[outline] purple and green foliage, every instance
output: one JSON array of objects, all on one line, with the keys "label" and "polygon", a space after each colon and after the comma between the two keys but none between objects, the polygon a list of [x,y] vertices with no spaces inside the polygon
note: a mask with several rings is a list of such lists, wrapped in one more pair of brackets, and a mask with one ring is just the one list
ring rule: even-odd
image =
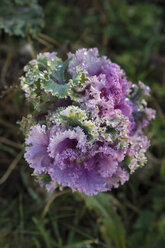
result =
[{"label": "purple and green foliage", "polygon": [[68,59],[65,61],[59,58],[55,52],[39,54],[36,59],[31,61],[25,68],[25,75],[21,79],[21,85],[25,93],[27,100],[33,104],[34,108],[34,112],[29,117],[23,119],[22,124],[24,128],[26,138],[25,140],[26,148],[25,159],[34,170],[34,173],[42,185],[46,185],[47,189],[51,190],[55,189],[58,185],[70,187],[73,191],[77,190],[87,195],[94,195],[100,192],[104,192],[125,183],[136,169],[143,166],[146,162],[146,152],[149,146],[149,140],[144,134],[144,129],[155,116],[155,111],[147,106],[147,99],[150,95],[150,88],[141,82],[137,85],[127,80],[126,74],[120,67],[105,56],[99,56],[97,48],[89,49],[82,48],[76,51],[76,54],[68,53]]}]

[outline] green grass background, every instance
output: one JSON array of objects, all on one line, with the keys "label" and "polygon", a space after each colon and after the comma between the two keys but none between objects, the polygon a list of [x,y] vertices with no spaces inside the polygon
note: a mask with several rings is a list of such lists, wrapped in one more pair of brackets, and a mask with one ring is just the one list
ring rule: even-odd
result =
[{"label": "green grass background", "polygon": [[[37,4],[36,0],[0,0],[0,65],[0,211],[0,248],[108,248],[165,248],[165,99],[165,20],[163,15],[165,11],[165,0],[60,0],[39,0]],[[101,55],[106,55],[114,62],[118,63],[126,72],[129,79],[136,83],[141,80],[152,88],[152,96],[149,105],[157,110],[157,117],[146,131],[151,141],[151,146],[148,152],[148,163],[144,168],[137,170],[130,180],[123,186],[106,193],[102,193],[95,197],[87,197],[77,192],[73,193],[68,189],[48,194],[36,183],[31,175],[32,172],[23,158],[23,145],[24,139],[17,122],[29,113],[31,107],[25,100],[24,95],[19,86],[19,78],[23,72],[23,66],[39,52],[48,51],[58,51],[59,55],[65,58],[68,51],[73,51],[82,47],[98,47]]]}]

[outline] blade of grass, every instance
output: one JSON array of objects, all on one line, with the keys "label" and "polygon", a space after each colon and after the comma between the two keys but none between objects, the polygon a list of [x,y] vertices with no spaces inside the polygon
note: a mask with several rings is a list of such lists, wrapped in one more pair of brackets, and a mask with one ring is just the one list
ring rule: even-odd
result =
[{"label": "blade of grass", "polygon": [[21,159],[23,155],[24,151],[23,149],[16,157],[10,165],[5,173],[0,179],[0,184],[3,184],[8,178],[14,169]]},{"label": "blade of grass", "polygon": [[120,218],[114,209],[111,208],[110,203],[110,195],[103,193],[101,193],[94,197],[86,196],[82,196],[84,199],[86,203],[88,208],[95,210],[99,216],[102,223],[102,224],[100,228],[102,235],[106,242],[109,248],[111,244],[115,243],[116,248],[125,248],[126,246],[125,230]]}]

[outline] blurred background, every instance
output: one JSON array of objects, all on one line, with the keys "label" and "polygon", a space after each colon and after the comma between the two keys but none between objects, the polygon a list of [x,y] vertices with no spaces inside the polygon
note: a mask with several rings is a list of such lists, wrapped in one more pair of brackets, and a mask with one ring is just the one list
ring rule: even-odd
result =
[{"label": "blurred background", "polygon": [[[0,0],[0,247],[5,248],[147,248],[165,248],[165,242],[165,31],[165,0],[159,0],[63,0],[59,1],[55,0]],[[24,149],[23,145],[24,139],[19,127],[18,122],[29,113],[31,107],[25,100],[24,95],[19,86],[19,78],[23,73],[23,66],[40,52],[50,51],[58,51],[59,55],[65,58],[68,51],[73,51],[83,47],[98,47],[101,55],[106,55],[114,62],[118,63],[126,72],[129,79],[136,83],[140,80],[151,87],[152,96],[149,105],[157,110],[157,117],[147,130],[148,136],[151,140],[151,146],[148,152],[148,164],[143,168],[138,170],[125,185],[109,192],[100,194],[95,197],[86,197],[77,193],[73,193],[67,188],[62,191],[57,191],[52,194],[48,194],[36,183],[31,175],[32,171],[24,160],[23,155]]]}]

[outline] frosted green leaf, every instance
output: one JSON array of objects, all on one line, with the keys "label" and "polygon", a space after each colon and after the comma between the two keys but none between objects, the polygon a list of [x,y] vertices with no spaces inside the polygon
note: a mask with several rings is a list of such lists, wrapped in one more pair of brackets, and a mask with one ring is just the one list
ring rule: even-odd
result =
[{"label": "frosted green leaf", "polygon": [[40,69],[40,70],[47,71],[49,78],[41,81],[41,89],[43,89],[46,93],[50,93],[54,96],[56,96],[60,98],[66,98],[68,95],[69,83],[67,83],[68,81],[67,69],[69,61],[70,60],[63,62],[60,58],[56,57],[52,59],[47,58],[49,57],[44,56],[40,58],[38,58],[38,65]]},{"label": "frosted green leaf", "polygon": [[81,93],[83,92],[87,85],[91,84],[90,83],[89,79],[81,69],[80,69],[74,74],[73,79],[71,79],[69,80],[70,86],[69,95],[73,101],[74,100],[81,98]]},{"label": "frosted green leaf", "polygon": [[116,128],[107,127],[105,131],[106,132],[103,132],[101,133],[104,138],[108,141],[114,141],[116,138],[118,134],[117,130],[114,129]]},{"label": "frosted green leaf", "polygon": [[64,62],[59,58],[56,55],[56,53],[44,53],[38,55],[36,60],[32,60],[24,69],[26,73],[25,75],[26,76],[21,78],[21,85],[23,90],[25,91],[26,95],[33,104],[36,110],[36,107],[38,103],[40,104],[43,100],[44,99],[50,98],[55,96],[59,98],[66,98],[68,95],[68,91],[70,87],[69,78],[70,76],[67,71],[68,65],[70,59],[69,59]]},{"label": "frosted green leaf", "polygon": [[87,135],[89,135],[90,138],[96,138],[98,135],[98,131],[96,126],[95,123],[90,120],[89,121],[85,111],[75,106],[70,106],[65,109],[57,113],[58,114],[54,116],[55,118],[55,122],[61,123],[67,125],[74,127],[78,126],[82,128]]},{"label": "frosted green leaf", "polygon": [[87,84],[86,83],[88,79],[88,76],[87,78],[84,72],[83,74],[83,72],[81,69],[74,74],[76,75],[74,75],[72,80],[70,80],[72,87],[76,89],[74,90],[81,91],[85,89],[83,88],[85,88]]},{"label": "frosted green leaf", "polygon": [[55,82],[51,79],[47,80],[43,80],[45,81],[41,82],[41,89],[43,89],[46,93],[50,93],[54,96],[56,96],[60,98],[64,98],[67,97],[68,94],[69,84],[59,84]]}]

